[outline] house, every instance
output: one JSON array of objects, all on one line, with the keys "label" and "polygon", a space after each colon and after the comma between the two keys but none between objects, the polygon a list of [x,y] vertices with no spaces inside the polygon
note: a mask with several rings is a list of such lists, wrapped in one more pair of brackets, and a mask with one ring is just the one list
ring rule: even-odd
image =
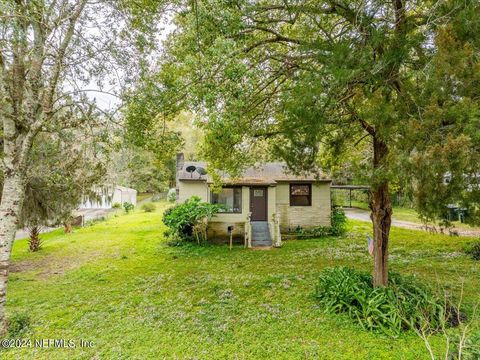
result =
[{"label": "house", "polygon": [[84,197],[82,204],[79,207],[79,209],[111,209],[113,204],[117,203],[121,205],[126,202],[131,202],[135,207],[137,203],[137,190],[117,185],[116,186],[108,185],[104,185],[106,186],[96,187],[93,191],[98,195],[95,197]]},{"label": "house", "polygon": [[217,194],[213,193],[211,189],[213,182],[207,171],[205,163],[185,161],[183,154],[177,154],[177,202],[181,203],[193,196],[197,196],[206,202],[216,203],[225,205],[226,210],[216,215],[208,225],[208,239],[222,240],[228,238],[231,232],[234,239],[241,239],[248,247],[267,246],[279,246],[281,242],[281,233],[291,232],[299,227],[304,228],[319,226],[331,226],[330,215],[331,209],[330,188],[331,180],[321,174],[297,175],[291,174],[283,163],[267,163],[246,169],[240,177],[233,179],[226,175],[222,177],[223,187],[221,192]]}]

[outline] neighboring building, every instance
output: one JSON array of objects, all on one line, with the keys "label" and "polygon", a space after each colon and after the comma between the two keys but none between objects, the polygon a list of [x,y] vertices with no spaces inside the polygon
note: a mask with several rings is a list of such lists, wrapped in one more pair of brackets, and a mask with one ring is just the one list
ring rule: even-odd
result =
[{"label": "neighboring building", "polygon": [[239,239],[245,239],[247,246],[264,246],[279,245],[281,241],[280,232],[285,233],[291,232],[299,227],[304,228],[319,226],[331,226],[330,214],[331,210],[330,189],[331,180],[320,174],[313,174],[306,176],[293,175],[287,171],[285,164],[281,163],[266,163],[257,167],[247,168],[239,179],[231,179],[227,176],[223,177],[223,191],[219,194],[214,194],[211,190],[212,181],[206,170],[205,163],[184,161],[182,154],[177,154],[177,202],[183,202],[194,195],[200,197],[203,201],[224,204],[228,210],[216,215],[208,225],[208,237],[214,239],[223,239],[229,235],[229,229],[233,229],[233,237]]},{"label": "neighboring building", "polygon": [[85,198],[83,202],[80,206],[80,209],[111,209],[113,204],[118,203],[122,205],[126,202],[129,202],[136,206],[137,202],[137,191],[134,189],[121,186],[105,186],[94,189],[97,194],[97,198],[93,199]]}]

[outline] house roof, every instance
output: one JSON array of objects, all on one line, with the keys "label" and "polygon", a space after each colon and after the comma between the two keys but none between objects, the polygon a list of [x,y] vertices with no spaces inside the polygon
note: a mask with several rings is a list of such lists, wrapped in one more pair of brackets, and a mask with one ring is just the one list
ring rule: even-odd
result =
[{"label": "house roof", "polygon": [[[302,182],[316,182],[314,181],[331,182],[322,172],[299,175],[294,174],[289,171],[284,163],[276,162],[271,162],[255,166],[250,167],[246,169],[239,178],[233,179],[227,174],[223,174],[222,179],[225,184],[246,185],[270,185],[279,182],[289,182],[293,181]],[[190,173],[186,171],[187,167],[192,166],[198,168],[200,167],[206,169],[206,163],[202,162],[198,162],[186,161],[181,169],[178,173],[178,181],[206,181],[209,183],[213,182],[209,174],[203,175],[196,171]]]},{"label": "house roof", "polygon": [[115,189],[117,189],[123,192],[130,192],[134,193],[133,192],[137,193],[137,190],[132,188],[125,187],[123,186],[117,185],[116,184]]}]

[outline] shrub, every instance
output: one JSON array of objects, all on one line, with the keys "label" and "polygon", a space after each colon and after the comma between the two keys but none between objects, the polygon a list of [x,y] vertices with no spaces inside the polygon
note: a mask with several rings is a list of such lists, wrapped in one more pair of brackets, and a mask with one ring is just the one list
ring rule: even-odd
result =
[{"label": "shrub", "polygon": [[480,241],[476,241],[476,242],[470,244],[465,248],[465,252],[469,255],[475,260],[480,260]]},{"label": "shrub", "polygon": [[8,320],[8,330],[9,334],[11,337],[15,337],[25,332],[29,328],[30,324],[30,318],[28,314],[26,313],[14,313]]},{"label": "shrub", "polygon": [[112,204],[112,208],[115,209],[119,209],[123,206],[118,202],[116,202]]},{"label": "shrub", "polygon": [[176,201],[177,197],[176,189],[174,188],[170,188],[167,194],[167,200],[172,203]]},{"label": "shrub", "polygon": [[194,196],[183,203],[170,208],[165,211],[163,217],[163,223],[169,228],[168,237],[178,237],[184,240],[189,240],[192,238],[194,231],[194,227],[200,225],[204,220],[209,221],[222,207],[221,205],[202,202],[199,197]]},{"label": "shrub", "polygon": [[324,237],[331,235],[331,229],[330,227],[322,226],[316,226],[318,227],[305,228],[297,227],[295,231],[296,234],[299,239],[305,238]]},{"label": "shrub", "polygon": [[125,211],[127,214],[134,209],[135,206],[132,203],[128,202],[124,202],[123,205],[123,207]]},{"label": "shrub", "polygon": [[141,208],[144,212],[153,212],[157,209],[156,208],[155,204],[151,203],[146,203],[142,205]]},{"label": "shrub", "polygon": [[94,225],[98,223],[102,222],[106,220],[106,218],[105,216],[101,216],[99,217],[85,221],[84,226],[85,227],[93,226]]},{"label": "shrub", "polygon": [[335,207],[332,209],[331,216],[331,224],[330,235],[335,236],[339,236],[343,235],[346,231],[346,227],[347,219],[344,210],[340,207]]},{"label": "shrub", "polygon": [[421,328],[436,331],[440,329],[442,325],[453,325],[454,320],[459,317],[458,311],[443,299],[437,296],[427,287],[412,278],[403,278],[397,274],[389,274],[389,287],[373,287],[372,277],[370,274],[345,267],[327,268],[322,272],[314,295],[327,313],[345,313],[368,330],[379,331],[391,335],[397,335],[404,330]]},{"label": "shrub", "polygon": [[332,236],[339,236],[343,235],[346,231],[346,224],[347,220],[344,212],[342,208],[334,207],[331,213],[331,226],[318,226],[314,227],[306,228],[297,227],[295,231],[298,238],[310,238]]}]

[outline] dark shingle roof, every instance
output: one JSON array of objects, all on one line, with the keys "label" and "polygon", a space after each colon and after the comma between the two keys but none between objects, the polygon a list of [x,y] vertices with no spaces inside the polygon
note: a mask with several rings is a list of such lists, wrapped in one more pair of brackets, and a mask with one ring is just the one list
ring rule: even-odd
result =
[{"label": "dark shingle roof", "polygon": [[[306,181],[310,182],[315,181],[323,181],[327,182],[332,181],[322,173],[312,173],[305,175],[298,175],[290,173],[284,163],[276,162],[270,162],[247,168],[243,173],[241,177],[236,179],[231,179],[226,173],[222,176],[224,183],[231,184],[245,185],[266,184],[273,184],[277,182],[288,181]],[[212,182],[212,181],[209,175],[200,175],[198,172],[188,173],[185,169],[189,166],[201,167],[206,169],[206,163],[202,162],[185,161],[183,168],[179,171],[178,178],[181,181],[203,181]]]}]

